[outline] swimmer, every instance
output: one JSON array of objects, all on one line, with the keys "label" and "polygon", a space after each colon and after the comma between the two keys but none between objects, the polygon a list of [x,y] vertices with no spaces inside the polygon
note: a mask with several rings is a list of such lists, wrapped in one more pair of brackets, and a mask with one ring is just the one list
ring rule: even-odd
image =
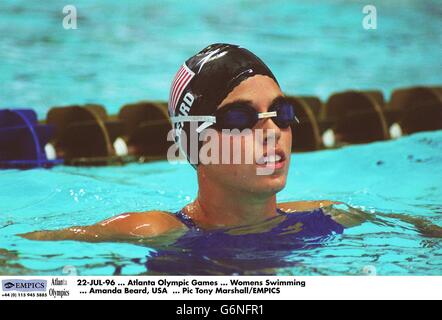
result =
[{"label": "swimmer", "polygon": [[[318,226],[318,233],[342,233],[344,228],[355,226],[372,217],[366,213],[352,208],[344,211],[337,209],[333,206],[342,203],[331,200],[303,201],[276,203],[276,194],[285,187],[291,155],[292,135],[291,126],[296,124],[295,111],[284,95],[274,75],[262,60],[246,49],[239,46],[227,44],[214,44],[207,47],[186,61],[179,70],[172,84],[169,101],[169,112],[175,131],[176,142],[186,154],[187,159],[197,171],[198,193],[195,200],[176,213],[153,211],[125,213],[89,226],[79,226],[53,231],[38,231],[20,235],[28,239],[41,240],[73,240],[97,242],[102,241],[120,241],[146,239],[173,234],[181,234],[192,228],[205,230],[253,225],[278,216],[291,215],[296,226],[296,215],[302,216],[302,222]],[[261,130],[265,133],[261,138],[251,135],[254,139],[252,147],[247,148],[242,145],[240,151],[242,156],[251,155],[255,163],[242,164],[202,164],[198,156],[193,155],[184,148],[195,133],[200,134],[211,128],[215,128],[220,138],[227,136],[221,129],[241,129]],[[257,175],[257,168],[264,168],[271,165],[273,172],[267,175]],[[264,158],[254,159],[257,146],[265,150]],[[266,136],[265,132],[273,132],[272,136]],[[199,151],[203,142],[197,142]],[[201,120],[196,127],[191,124]]]}]

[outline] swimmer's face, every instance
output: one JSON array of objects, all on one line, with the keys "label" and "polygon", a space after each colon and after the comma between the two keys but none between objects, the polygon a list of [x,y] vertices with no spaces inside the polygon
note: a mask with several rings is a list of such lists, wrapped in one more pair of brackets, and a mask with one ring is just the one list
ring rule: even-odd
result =
[{"label": "swimmer's face", "polygon": [[[221,142],[219,148],[220,157],[228,151],[226,147],[230,148],[230,160],[227,164],[221,163],[222,157],[219,164],[198,165],[198,172],[201,179],[209,179],[229,189],[265,195],[272,195],[284,188],[286,181],[290,159],[292,139],[291,128],[280,128],[273,122],[272,118],[265,118],[259,120],[255,126],[249,130],[250,134],[243,134],[239,137],[234,135],[221,132],[217,132],[219,141],[224,140],[228,142],[223,147]],[[248,105],[252,106],[257,112],[267,112],[276,98],[284,96],[274,80],[267,76],[261,75],[256,75],[243,81],[228,94],[218,107],[220,109],[229,104],[239,101],[248,101]],[[281,156],[281,161],[274,162],[270,161],[262,165],[263,156],[274,154],[277,159]],[[238,152],[242,155],[240,164],[233,163],[234,152]],[[234,138],[241,142],[239,146],[233,142]],[[253,159],[247,162],[246,159]]]}]

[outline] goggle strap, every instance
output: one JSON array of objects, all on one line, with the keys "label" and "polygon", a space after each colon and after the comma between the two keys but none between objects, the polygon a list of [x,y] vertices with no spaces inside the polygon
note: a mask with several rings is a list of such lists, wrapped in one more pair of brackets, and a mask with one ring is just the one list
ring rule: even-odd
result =
[{"label": "goggle strap", "polygon": [[[201,133],[202,131],[215,123],[216,123],[216,117],[214,116],[174,116],[176,117],[171,117],[170,119],[172,123],[183,122],[205,122],[199,126],[196,131],[197,133]],[[273,112],[266,112],[258,113],[258,119],[269,118],[278,116],[276,111],[271,111]],[[299,119],[295,116],[295,119],[298,124],[300,123]]]},{"label": "goggle strap", "polygon": [[214,116],[175,116],[177,117],[172,117],[170,118],[172,123],[183,122],[203,122],[196,130],[197,133],[200,133],[205,129],[215,123],[216,123],[216,117]]},{"label": "goggle strap", "polygon": [[171,117],[170,119],[172,123],[183,122],[205,122],[216,123],[216,117],[214,116],[173,116],[175,117]]},{"label": "goggle strap", "polygon": [[214,122],[209,122],[207,121],[205,122],[196,129],[197,134],[198,133],[201,133],[203,130],[212,125],[213,125]]}]

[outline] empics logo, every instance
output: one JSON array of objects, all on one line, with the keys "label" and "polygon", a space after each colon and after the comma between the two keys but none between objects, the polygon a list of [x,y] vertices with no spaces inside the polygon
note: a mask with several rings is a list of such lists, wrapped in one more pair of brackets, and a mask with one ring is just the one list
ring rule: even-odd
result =
[{"label": "empics logo", "polygon": [[9,280],[2,280],[2,287],[3,291],[9,291],[30,292],[41,291],[45,292],[47,287],[47,281],[45,280],[41,280],[37,279],[33,280],[7,279]]},{"label": "empics logo", "polygon": [[14,287],[14,283],[10,282],[6,282],[3,287],[7,289],[13,288]]}]

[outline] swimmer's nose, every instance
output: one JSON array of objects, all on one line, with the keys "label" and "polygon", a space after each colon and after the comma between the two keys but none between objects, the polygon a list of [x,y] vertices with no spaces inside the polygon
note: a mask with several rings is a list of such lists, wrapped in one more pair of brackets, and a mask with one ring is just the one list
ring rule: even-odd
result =
[{"label": "swimmer's nose", "polygon": [[271,140],[274,139],[274,144],[276,145],[279,140],[281,136],[281,129],[275,124],[271,118],[266,118],[268,119],[263,119],[261,120],[262,124],[256,128],[258,129],[262,129],[263,131],[263,139],[262,144],[266,145],[272,142]]}]

